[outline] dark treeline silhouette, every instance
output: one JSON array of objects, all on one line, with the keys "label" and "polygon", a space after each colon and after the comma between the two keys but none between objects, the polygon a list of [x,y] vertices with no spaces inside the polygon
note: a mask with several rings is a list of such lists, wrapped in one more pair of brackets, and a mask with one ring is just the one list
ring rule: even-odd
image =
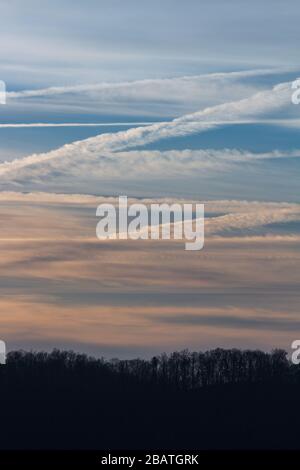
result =
[{"label": "dark treeline silhouette", "polygon": [[6,449],[180,449],[299,448],[298,433],[300,414],[298,403],[300,390],[300,367],[292,364],[283,350],[275,350],[271,352],[215,349],[207,352],[190,352],[186,350],[154,357],[150,360],[115,360],[107,361],[68,351],[55,350],[51,353],[18,351],[9,353],[6,366],[0,366],[0,395],[1,399],[0,416],[0,448]]},{"label": "dark treeline silhouette", "polygon": [[179,352],[175,352],[170,355],[164,354],[147,361],[139,359],[126,361],[112,361],[108,366],[120,375],[134,377],[139,381],[144,383],[165,385],[182,390],[192,390],[207,386],[234,383],[256,383],[274,380],[278,381],[297,380],[297,369],[290,363],[284,350],[276,349],[270,354],[259,351],[248,351],[216,349],[205,353],[199,352],[190,352],[186,350]]}]

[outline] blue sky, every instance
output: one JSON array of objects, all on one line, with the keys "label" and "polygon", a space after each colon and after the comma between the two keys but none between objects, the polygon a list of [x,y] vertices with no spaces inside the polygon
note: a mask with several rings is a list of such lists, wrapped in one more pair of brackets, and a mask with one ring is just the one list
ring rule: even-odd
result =
[{"label": "blue sky", "polygon": [[[150,355],[179,348],[241,347],[288,348],[299,325],[299,267],[300,107],[291,103],[291,84],[299,75],[300,4],[298,0],[202,0],[71,0],[3,0],[1,4],[0,53],[0,79],[7,83],[7,103],[0,106],[0,215],[2,221],[0,235],[0,324],[1,334],[11,347],[42,348],[69,347],[102,355],[129,357]],[[190,199],[204,202],[208,216],[205,222],[205,249],[192,254],[173,242],[99,242],[95,235],[97,204],[109,198],[115,204],[120,194],[139,199],[180,201]]]},{"label": "blue sky", "polygon": [[34,85],[60,85],[85,81],[138,79],[206,72],[234,69],[276,66],[295,66],[298,60],[299,29],[298,22],[300,5],[296,0],[272,0],[247,2],[238,0],[212,0],[208,2],[191,0],[187,3],[180,0],[154,0],[150,2],[134,0],[89,0],[85,1],[54,0],[43,7],[38,0],[29,0],[25,3],[20,0],[3,0],[1,7],[1,59],[3,79],[15,87]]},{"label": "blue sky", "polygon": [[[168,120],[212,106],[249,97],[258,91],[270,88],[278,83],[293,81],[299,75],[298,56],[299,32],[298,23],[300,8],[298,0],[241,1],[237,0],[213,0],[209,2],[192,0],[186,3],[179,0],[151,1],[123,0],[52,1],[43,6],[36,0],[14,0],[1,2],[1,25],[0,78],[6,82],[9,94],[22,90],[38,90],[59,87],[60,93],[44,93],[36,96],[9,98],[7,106],[1,107],[0,123],[157,121]],[[44,151],[61,145],[61,130],[35,136],[36,144],[27,145],[29,138],[23,137],[23,155],[42,150],[40,142],[45,141]],[[22,155],[11,142],[10,134],[1,129],[2,150],[0,157],[7,152],[7,159]],[[98,133],[95,129],[76,130],[66,130],[65,143],[70,142],[71,134],[75,140]],[[272,117],[283,118],[287,114],[299,118],[299,110],[290,106],[276,111]],[[232,78],[230,72],[252,71]],[[211,73],[229,73],[228,77],[213,77]],[[115,87],[102,89],[98,87],[111,84]],[[244,144],[247,148],[247,137],[244,131]],[[217,134],[215,146],[219,146]]]}]

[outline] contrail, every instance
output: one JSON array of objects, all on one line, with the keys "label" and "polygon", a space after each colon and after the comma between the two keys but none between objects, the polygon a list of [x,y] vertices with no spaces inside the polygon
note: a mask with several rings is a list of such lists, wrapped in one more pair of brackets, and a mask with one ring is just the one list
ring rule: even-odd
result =
[{"label": "contrail", "polygon": [[123,126],[143,126],[155,124],[157,122],[148,121],[146,122],[127,122],[93,123],[16,123],[18,124],[10,123],[0,124],[0,128],[21,128],[44,127],[100,127]]}]

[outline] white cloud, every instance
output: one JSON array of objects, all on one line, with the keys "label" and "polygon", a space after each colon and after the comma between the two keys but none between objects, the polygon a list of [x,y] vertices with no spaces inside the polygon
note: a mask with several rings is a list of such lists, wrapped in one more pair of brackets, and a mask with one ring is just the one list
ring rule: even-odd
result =
[{"label": "white cloud", "polygon": [[[75,84],[7,92],[7,102],[17,113],[18,107],[33,109],[40,107],[61,110],[78,111],[89,110],[95,113],[107,113],[111,114],[124,113],[130,114],[134,111],[138,111],[144,115],[176,116],[202,108],[216,105],[250,96],[256,92],[266,87],[256,78],[270,76],[268,80],[272,82],[272,76],[280,71],[276,69],[258,69],[223,73],[216,73],[166,78],[116,82],[105,82],[85,84]],[[288,71],[281,69],[281,74]]]},{"label": "white cloud", "polygon": [[[260,227],[279,222],[285,223],[293,221],[300,221],[300,204],[282,202],[282,203],[269,202],[216,200],[217,201],[195,201],[173,198],[161,198],[141,199],[129,198],[128,203],[143,203],[148,206],[154,203],[167,203],[171,204],[176,203],[204,203],[206,213],[212,212],[220,215],[212,217],[206,218],[205,223],[205,235],[208,236],[221,234],[225,231],[237,229],[247,229]],[[0,192],[0,201],[4,204],[8,202],[16,202],[30,204],[53,204],[68,207],[68,205],[75,205],[88,206],[94,209],[100,204],[105,202],[117,206],[119,198],[113,197],[96,196],[84,194],[60,194],[40,192],[32,193],[6,192]],[[143,229],[147,231],[149,227]]]},{"label": "white cloud", "polygon": [[[206,211],[210,212],[223,214],[224,212],[233,213],[255,213],[261,210],[266,211],[287,210],[298,210],[299,204],[284,202],[269,202],[238,200],[201,200],[169,197],[159,198],[138,198],[130,197],[127,202],[131,204],[140,202],[148,206],[153,203],[166,203],[170,204],[175,203],[205,203]],[[103,202],[107,202],[117,206],[119,197],[113,196],[99,196],[87,194],[73,193],[67,194],[63,193],[43,192],[28,192],[0,191],[0,202],[22,202],[29,203],[33,202],[64,204],[85,204],[92,207]]]},{"label": "white cloud", "polygon": [[[240,161],[279,157],[280,152],[273,152],[260,155],[236,151],[218,151],[214,150],[204,151],[160,152],[134,151],[121,154],[130,148],[137,147],[166,138],[184,136],[205,131],[228,121],[235,120],[252,119],[275,109],[284,107],[290,101],[290,83],[284,83],[276,86],[270,90],[257,93],[249,98],[216,106],[167,122],[156,123],[148,126],[132,128],[128,130],[110,134],[104,134],[84,140],[65,145],[57,150],[42,154],[36,154],[20,159],[0,164],[0,177],[6,181],[30,182],[31,177],[36,181],[47,177],[47,184],[51,183],[51,178],[66,177],[90,177],[99,178],[108,176],[121,178],[139,175],[154,175],[158,172],[170,174],[186,172],[190,172],[196,169],[219,168],[230,163]],[[283,156],[297,156],[297,151],[283,154]]]},{"label": "white cloud", "polygon": [[286,151],[274,151],[262,153],[255,153],[233,149],[227,149],[217,150],[213,149],[195,150],[145,151],[112,152],[108,153],[104,151],[98,154],[90,151],[84,151],[71,154],[65,151],[65,147],[45,155],[38,154],[0,164],[0,177],[4,180],[16,180],[30,183],[31,179],[44,181],[47,175],[47,183],[51,182],[52,175],[55,175],[56,182],[59,178],[63,180],[72,178],[77,179],[89,178],[102,180],[106,178],[123,179],[138,178],[189,176],[196,174],[195,172],[231,170],[232,166],[242,163],[253,163],[260,160],[286,158],[300,158],[300,150]]},{"label": "white cloud", "polygon": [[[62,86],[56,86],[38,89],[15,91],[11,91],[7,93],[7,99],[32,98],[59,95],[90,92],[102,92],[123,95],[151,96],[167,92],[174,99],[174,91],[179,89],[182,95],[186,96],[186,87],[191,87],[198,85],[212,85],[212,82],[216,82],[220,86],[221,82],[234,82],[239,79],[269,75],[273,75],[280,70],[274,69],[256,69],[241,71],[216,73],[160,79],[147,79],[131,81],[117,82],[106,82],[90,84],[85,84]],[[281,72],[286,69],[280,69]]]},{"label": "white cloud", "polygon": [[150,122],[115,122],[93,123],[75,123],[64,123],[25,123],[11,124],[13,123],[6,124],[0,123],[0,128],[40,128],[47,127],[45,128],[52,127],[108,127],[115,126],[119,127],[124,126],[139,126],[153,124]]},{"label": "white cloud", "polygon": [[221,232],[236,229],[247,229],[282,222],[300,221],[300,209],[299,205],[293,205],[283,208],[279,207],[272,209],[262,205],[261,209],[258,207],[256,211],[244,212],[227,214],[216,218],[208,219],[206,222],[205,231],[207,235],[220,233]]}]

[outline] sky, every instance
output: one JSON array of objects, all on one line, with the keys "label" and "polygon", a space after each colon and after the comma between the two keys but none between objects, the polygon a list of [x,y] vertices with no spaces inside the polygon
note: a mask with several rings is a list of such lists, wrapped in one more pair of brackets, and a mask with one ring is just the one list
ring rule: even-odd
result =
[{"label": "sky", "polygon": [[[44,1],[3,0],[1,7],[0,79],[6,83],[6,105],[0,103],[0,211],[4,223],[0,231],[1,268],[0,333],[10,348],[21,347],[42,349],[70,347],[98,355],[127,357],[144,356],[186,347],[197,349],[225,346],[272,348],[278,346],[288,349],[298,327],[297,309],[299,305],[299,259],[300,107],[292,103],[292,84],[300,75],[298,55],[300,2],[276,0],[244,2],[239,0],[140,1],[130,0]],[[104,243],[95,239],[96,208],[99,201],[113,199],[122,193],[136,199],[205,202],[207,211],[205,248],[192,258],[177,242]]]}]

